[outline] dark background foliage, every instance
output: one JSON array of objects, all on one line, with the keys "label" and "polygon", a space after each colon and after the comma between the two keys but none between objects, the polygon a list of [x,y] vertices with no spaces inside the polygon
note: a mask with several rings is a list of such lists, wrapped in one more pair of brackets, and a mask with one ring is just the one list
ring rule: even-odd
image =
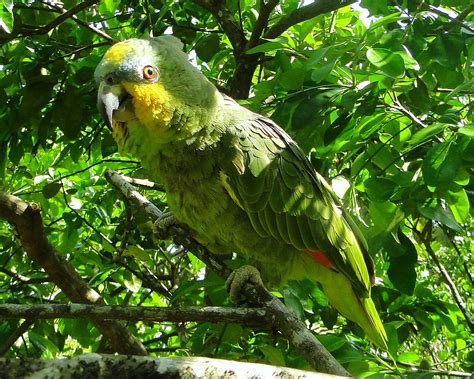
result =
[{"label": "dark background foliage", "polygon": [[[372,293],[390,338],[390,351],[403,371],[418,367],[429,371],[409,374],[417,378],[446,370],[471,371],[473,367],[472,268],[474,223],[473,218],[474,126],[472,117],[474,7],[469,0],[363,0],[355,6],[352,1],[217,1],[99,0],[54,2],[4,0],[0,7],[0,189],[40,205],[50,243],[109,304],[158,305],[229,305],[222,281],[189,252],[152,236],[150,221],[139,210],[123,203],[115,190],[104,180],[104,170],[109,167],[135,177],[147,177],[133,157],[122,157],[96,111],[94,69],[111,41],[171,33],[182,40],[193,61],[219,88],[253,110],[271,117],[289,132],[308,154],[316,168],[329,180],[362,227],[380,279]],[[304,360],[278,333],[234,324],[170,324],[128,323],[128,328],[151,352],[202,355],[308,368]],[[328,349],[351,372],[362,377],[392,372],[395,366],[383,355],[374,352],[358,327],[337,315],[317,287],[308,282],[290,283],[279,292],[286,305],[307,322]],[[67,302],[67,298],[24,253],[11,225],[0,223],[0,301],[26,304]],[[50,357],[98,350],[101,336],[88,320],[35,321],[31,322],[17,341],[1,351],[9,357]],[[19,329],[20,320],[0,322],[0,341],[5,341]],[[146,196],[166,210],[166,194],[148,190]]]}]

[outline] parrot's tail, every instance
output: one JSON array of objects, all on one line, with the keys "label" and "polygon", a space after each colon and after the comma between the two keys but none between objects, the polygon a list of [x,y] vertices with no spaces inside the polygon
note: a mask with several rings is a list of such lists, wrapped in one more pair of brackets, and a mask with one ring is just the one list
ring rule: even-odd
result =
[{"label": "parrot's tail", "polygon": [[348,278],[341,274],[330,270],[322,269],[320,265],[315,273],[314,279],[321,283],[323,291],[326,295],[331,305],[335,307],[338,312],[348,319],[358,324],[364,331],[370,340],[381,349],[388,350],[388,340],[387,335],[381,320],[369,293],[366,297],[361,297],[357,294]]},{"label": "parrot's tail", "polygon": [[386,332],[376,309],[372,299],[369,297],[367,298],[360,299],[361,306],[365,312],[369,322],[370,326],[365,328],[364,325],[361,325],[367,335],[372,342],[382,349],[388,351],[388,338]]}]

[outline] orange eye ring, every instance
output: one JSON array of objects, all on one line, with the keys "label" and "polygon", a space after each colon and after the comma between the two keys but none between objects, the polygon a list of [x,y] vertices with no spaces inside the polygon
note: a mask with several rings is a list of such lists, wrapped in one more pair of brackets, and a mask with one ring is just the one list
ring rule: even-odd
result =
[{"label": "orange eye ring", "polygon": [[150,65],[148,65],[143,68],[143,78],[149,80],[154,80],[157,78],[158,74],[157,70],[152,66]]}]

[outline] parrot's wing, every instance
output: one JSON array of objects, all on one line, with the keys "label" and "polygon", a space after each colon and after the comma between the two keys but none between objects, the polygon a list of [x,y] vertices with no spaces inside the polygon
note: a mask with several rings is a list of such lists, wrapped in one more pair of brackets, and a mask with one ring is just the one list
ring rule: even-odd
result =
[{"label": "parrot's wing", "polygon": [[342,273],[350,279],[355,290],[363,297],[368,296],[373,278],[373,263],[356,236],[351,226],[352,222],[337,205],[337,198],[323,178],[313,168],[302,150],[282,129],[269,119],[253,113],[253,118],[237,122],[232,128],[236,133],[228,136],[227,146],[231,146],[230,156],[227,157],[225,170],[226,186],[231,196],[248,215],[255,230],[262,236],[271,236],[283,243],[291,244],[298,249],[305,251],[321,264],[329,268]]}]

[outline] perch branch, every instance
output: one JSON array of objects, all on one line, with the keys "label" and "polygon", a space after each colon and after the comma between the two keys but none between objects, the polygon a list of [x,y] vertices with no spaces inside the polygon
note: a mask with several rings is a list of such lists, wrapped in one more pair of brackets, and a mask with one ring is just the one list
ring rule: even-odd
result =
[{"label": "perch branch", "polygon": [[[278,329],[300,352],[304,356],[314,369],[321,372],[345,376],[351,376],[334,358],[317,339],[295,315],[287,309],[282,302],[261,285],[248,285],[242,290],[252,305],[265,308],[269,314],[269,319]],[[230,274],[230,270],[216,260],[214,256],[204,247],[193,240],[185,229],[179,226],[173,225],[167,231],[174,239],[175,243],[180,244],[193,253],[215,271],[226,279]],[[111,170],[107,170],[105,175],[107,180],[112,184],[127,198],[145,211],[153,221],[161,217],[162,213],[158,208],[137,192],[135,188],[121,178],[120,174]]]},{"label": "perch branch", "polygon": [[15,304],[0,304],[0,319],[30,319],[79,318],[93,320],[117,320],[163,322],[171,322],[175,323],[186,322],[210,322],[217,323],[222,322],[264,326],[268,324],[268,315],[266,310],[262,308],[244,308],[211,306],[207,307],[175,307],[135,306],[84,304],[37,304],[33,305]]}]

